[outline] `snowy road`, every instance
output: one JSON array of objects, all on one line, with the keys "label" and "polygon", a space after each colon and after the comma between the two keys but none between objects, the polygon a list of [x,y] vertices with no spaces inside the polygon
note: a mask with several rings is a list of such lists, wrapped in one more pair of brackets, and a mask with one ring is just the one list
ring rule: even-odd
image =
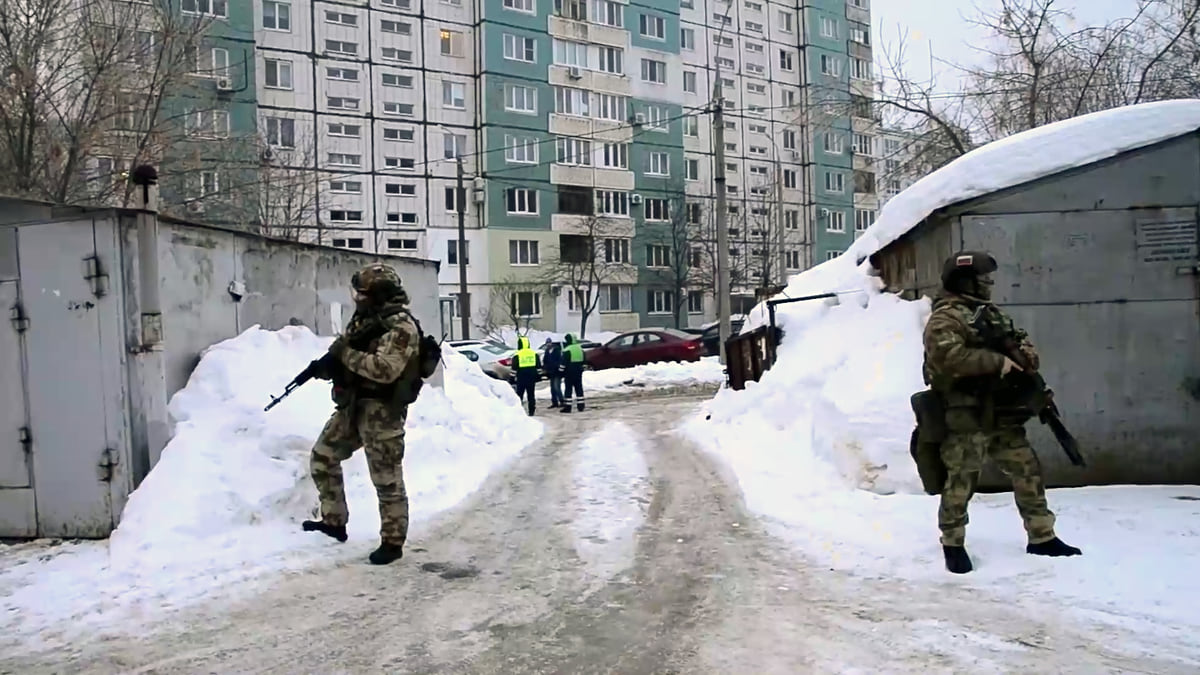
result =
[{"label": "snowy road", "polygon": [[111,635],[75,642],[70,649],[18,654],[6,648],[1,672],[506,673],[757,673],[840,672],[1196,672],[1168,632],[1129,638],[1109,623],[1073,624],[1046,601],[996,590],[989,596],[955,587],[870,578],[810,567],[748,515],[731,474],[670,431],[701,397],[615,401],[578,415],[543,414],[551,429],[506,469],[488,479],[478,493],[412,542],[403,562],[381,569],[357,559],[286,575],[265,591],[232,604],[220,600],[175,614],[153,625],[123,627],[137,636]]}]

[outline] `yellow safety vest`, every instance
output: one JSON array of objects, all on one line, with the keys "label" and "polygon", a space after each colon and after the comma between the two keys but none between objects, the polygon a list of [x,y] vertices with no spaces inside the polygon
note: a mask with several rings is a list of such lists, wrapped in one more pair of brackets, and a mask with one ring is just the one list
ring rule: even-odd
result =
[{"label": "yellow safety vest", "polygon": [[537,355],[535,351],[528,348],[517,350],[516,359],[518,368],[532,368],[536,366],[537,362]]}]

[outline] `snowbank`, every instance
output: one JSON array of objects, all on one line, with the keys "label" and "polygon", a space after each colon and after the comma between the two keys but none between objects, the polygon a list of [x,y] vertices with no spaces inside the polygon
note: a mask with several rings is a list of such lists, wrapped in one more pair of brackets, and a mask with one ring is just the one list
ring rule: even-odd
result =
[{"label": "snowbank", "polygon": [[597,371],[585,370],[583,380],[585,396],[595,392],[617,392],[702,385],[717,385],[724,381],[724,367],[720,362],[718,357],[703,357],[697,362],[683,363],[659,362],[628,368],[616,368]]},{"label": "snowbank", "polygon": [[[0,574],[0,605],[12,620],[4,630],[32,634],[54,623],[68,621],[72,630],[113,622],[112,612],[141,611],[186,603],[235,582],[275,570],[302,567],[320,559],[363,556],[377,543],[379,516],[363,452],[359,451],[343,465],[350,513],[349,542],[344,546],[318,534],[301,532],[299,521],[313,516],[318,497],[308,474],[309,450],[332,410],[328,384],[312,381],[266,414],[262,408],[294,375],[332,342],[298,326],[267,332],[256,327],[207,349],[187,385],[169,403],[177,427],[159,462],[130,498],[110,541],[61,545],[48,557],[44,543],[12,547],[3,556],[4,569]],[[404,470],[414,532],[433,515],[456,504],[479,486],[489,472],[541,435],[542,425],[524,414],[511,387],[487,377],[461,354],[444,349],[445,390],[427,384],[408,414]]]}]

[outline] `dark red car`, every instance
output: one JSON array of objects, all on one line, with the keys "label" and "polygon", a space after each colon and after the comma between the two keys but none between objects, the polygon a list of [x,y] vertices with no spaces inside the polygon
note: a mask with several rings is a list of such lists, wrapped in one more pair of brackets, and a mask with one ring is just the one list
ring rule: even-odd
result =
[{"label": "dark red car", "polygon": [[602,346],[585,351],[588,366],[594,370],[631,367],[656,362],[699,361],[704,351],[701,339],[697,336],[673,329],[650,328],[623,333]]}]

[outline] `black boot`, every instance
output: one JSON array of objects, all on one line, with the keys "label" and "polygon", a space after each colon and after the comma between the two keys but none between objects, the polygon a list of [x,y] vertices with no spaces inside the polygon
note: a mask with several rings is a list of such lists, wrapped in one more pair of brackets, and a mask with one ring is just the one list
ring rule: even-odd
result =
[{"label": "black boot", "polygon": [[572,412],[572,411],[570,403],[566,403],[560,410],[560,413],[568,413]]},{"label": "black boot", "polygon": [[1078,555],[1082,555],[1082,551],[1078,548],[1066,544],[1057,537],[1051,540],[1036,544],[1028,544],[1026,550],[1028,554],[1056,557],[1061,557]]},{"label": "black boot", "polygon": [[371,564],[378,565],[385,565],[402,558],[402,545],[383,543],[369,555],[369,560]]},{"label": "black boot", "polygon": [[576,410],[579,411],[583,411],[584,409],[584,405],[586,405],[582,402],[581,402],[577,404]]},{"label": "black boot", "polygon": [[944,546],[943,546],[946,568],[951,572],[957,574],[963,574],[971,572],[974,569],[972,563],[966,551],[965,547],[959,546]]},{"label": "black boot", "polygon": [[347,541],[347,534],[345,525],[337,526],[327,524],[322,521],[305,520],[302,524],[303,531],[318,531],[341,542]]}]

